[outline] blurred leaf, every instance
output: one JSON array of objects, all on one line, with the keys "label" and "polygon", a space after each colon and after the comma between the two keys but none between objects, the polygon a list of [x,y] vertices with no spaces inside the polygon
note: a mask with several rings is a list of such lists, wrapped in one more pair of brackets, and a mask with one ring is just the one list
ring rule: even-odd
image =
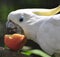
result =
[{"label": "blurred leaf", "polygon": [[1,13],[0,17],[1,15],[0,22],[4,22],[3,23],[7,21],[7,17],[9,13],[9,12],[13,10],[13,6],[9,7],[5,4],[1,5],[0,11]]},{"label": "blurred leaf", "polygon": [[32,53],[29,51],[20,52],[22,53],[22,54],[30,56]]},{"label": "blurred leaf", "polygon": [[36,49],[34,50],[28,50],[21,52],[23,54],[31,56],[29,55],[33,54],[38,55],[44,57],[51,57],[51,56],[40,50]]},{"label": "blurred leaf", "polygon": [[8,48],[5,44],[4,47],[5,49],[9,49]]},{"label": "blurred leaf", "polygon": [[32,48],[28,46],[24,46],[22,49],[22,51],[25,51],[33,49]]},{"label": "blurred leaf", "polygon": [[52,57],[42,51],[37,49],[35,50],[31,50],[30,52],[34,54],[39,55],[43,57]]}]

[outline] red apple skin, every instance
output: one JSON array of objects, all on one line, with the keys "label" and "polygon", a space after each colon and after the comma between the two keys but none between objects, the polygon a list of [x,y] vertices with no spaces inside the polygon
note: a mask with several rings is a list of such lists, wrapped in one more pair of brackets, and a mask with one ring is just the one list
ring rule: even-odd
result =
[{"label": "red apple skin", "polygon": [[14,34],[12,35],[5,35],[4,38],[4,42],[6,46],[12,50],[16,51],[22,48],[26,42],[26,40],[27,40],[25,36],[20,34]]}]

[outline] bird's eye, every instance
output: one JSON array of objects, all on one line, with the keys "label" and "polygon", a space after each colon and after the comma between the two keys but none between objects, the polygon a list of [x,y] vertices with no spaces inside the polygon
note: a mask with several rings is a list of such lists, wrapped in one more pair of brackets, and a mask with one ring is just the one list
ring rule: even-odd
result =
[{"label": "bird's eye", "polygon": [[22,17],[20,17],[19,21],[22,22],[24,18]]}]

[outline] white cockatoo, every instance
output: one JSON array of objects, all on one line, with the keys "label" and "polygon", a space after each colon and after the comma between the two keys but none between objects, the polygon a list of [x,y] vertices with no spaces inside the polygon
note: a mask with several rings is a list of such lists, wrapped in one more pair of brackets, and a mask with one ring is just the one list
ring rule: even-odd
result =
[{"label": "white cockatoo", "polygon": [[[60,50],[60,14],[55,14],[59,12],[60,12],[60,6],[56,7],[58,8],[50,9],[21,9],[14,11],[13,10],[10,14],[9,12],[8,19],[6,25],[7,29],[9,26],[10,28],[19,27],[19,29],[23,29],[24,33],[27,38],[32,40],[36,42],[38,44],[39,44],[40,47],[46,52],[51,55],[56,52],[59,52]],[[18,32],[20,32],[22,31],[19,31],[17,28]],[[40,12],[39,13],[39,14],[36,13]],[[41,11],[42,14],[40,14]]]}]

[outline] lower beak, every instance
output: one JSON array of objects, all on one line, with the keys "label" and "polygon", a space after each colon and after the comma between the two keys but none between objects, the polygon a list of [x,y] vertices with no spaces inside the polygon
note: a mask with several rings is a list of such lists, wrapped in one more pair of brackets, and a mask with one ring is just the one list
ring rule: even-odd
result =
[{"label": "lower beak", "polygon": [[17,28],[5,28],[7,29],[7,33],[10,34],[11,34],[17,33]]}]

